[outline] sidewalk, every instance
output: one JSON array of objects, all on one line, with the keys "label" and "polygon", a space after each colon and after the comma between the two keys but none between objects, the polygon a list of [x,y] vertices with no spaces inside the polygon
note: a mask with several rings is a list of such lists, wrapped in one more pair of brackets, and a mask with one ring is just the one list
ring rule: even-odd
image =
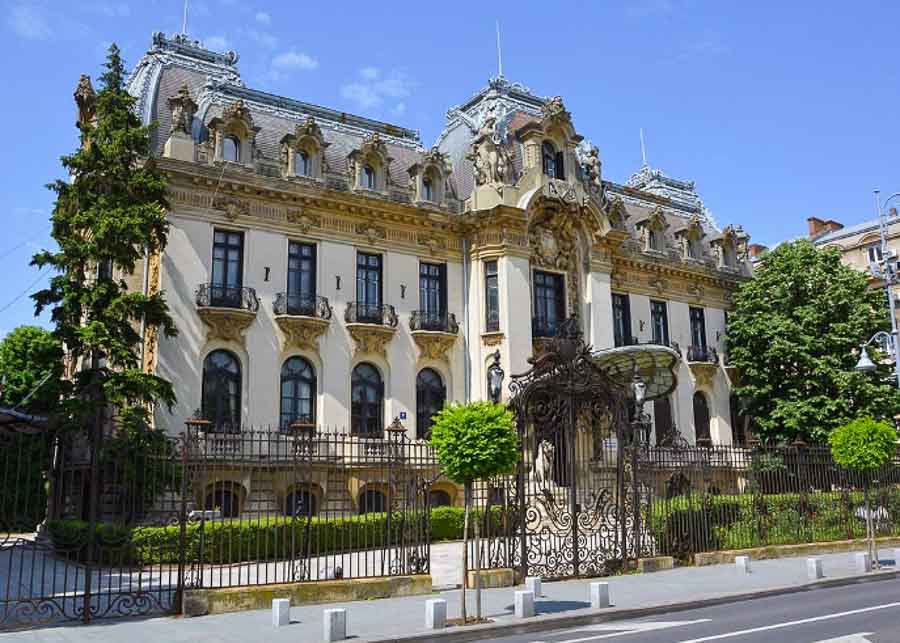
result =
[{"label": "sidewalk", "polygon": [[[459,590],[437,592],[433,595],[327,605],[292,607],[292,625],[277,629],[272,627],[270,610],[185,619],[166,617],[142,620],[100,621],[90,626],[72,625],[12,633],[0,636],[5,641],[27,641],[36,643],[87,642],[157,643],[161,641],[190,641],[207,640],[241,643],[264,640],[268,643],[316,643],[322,640],[322,611],[327,608],[339,607],[348,609],[349,633],[355,643],[389,640],[403,636],[418,635],[439,641],[440,634],[424,630],[424,603],[429,598],[439,597],[448,600],[448,617],[457,617],[459,612]],[[799,590],[808,585],[805,557],[752,562],[752,574],[742,574],[732,565],[682,568],[654,573],[609,577],[610,591],[613,609],[591,610],[588,601],[590,580],[543,582],[543,596],[536,601],[538,620],[556,617],[587,617],[604,613],[612,615],[624,610],[659,607],[661,612],[666,604],[708,601],[726,596],[791,588]],[[498,625],[520,623],[512,617],[513,594],[518,588],[483,590],[484,613]],[[822,555],[826,581],[837,582],[857,578],[852,553]],[[892,551],[881,551],[881,559],[887,570],[897,571]],[[470,592],[470,614],[474,614],[474,592]],[[462,632],[464,628],[450,628],[444,632]]]}]

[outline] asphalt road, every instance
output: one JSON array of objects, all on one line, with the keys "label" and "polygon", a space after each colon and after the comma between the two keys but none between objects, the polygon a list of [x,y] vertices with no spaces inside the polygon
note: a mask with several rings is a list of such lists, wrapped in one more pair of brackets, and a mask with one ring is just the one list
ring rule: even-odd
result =
[{"label": "asphalt road", "polygon": [[713,607],[688,610],[640,620],[614,622],[554,631],[489,639],[493,643],[588,643],[608,641],[615,643],[697,643],[709,641],[744,643],[900,643],[900,579],[816,590]]}]

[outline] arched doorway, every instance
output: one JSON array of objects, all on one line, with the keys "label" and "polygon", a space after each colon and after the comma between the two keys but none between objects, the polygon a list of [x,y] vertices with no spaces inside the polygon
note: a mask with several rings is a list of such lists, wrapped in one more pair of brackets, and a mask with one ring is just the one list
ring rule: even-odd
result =
[{"label": "arched doorway", "polygon": [[706,395],[701,390],[694,393],[693,402],[693,411],[695,434],[695,440],[697,444],[708,443],[711,441],[710,421],[710,414],[708,402]]}]

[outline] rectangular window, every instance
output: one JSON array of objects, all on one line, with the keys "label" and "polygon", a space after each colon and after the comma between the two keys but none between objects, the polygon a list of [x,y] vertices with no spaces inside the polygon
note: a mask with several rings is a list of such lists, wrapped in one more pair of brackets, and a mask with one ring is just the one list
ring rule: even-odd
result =
[{"label": "rectangular window", "polygon": [[316,303],[316,245],[291,241],[288,248],[287,299],[288,313],[298,315],[314,315]]},{"label": "rectangular window", "polygon": [[707,346],[704,308],[691,307],[689,312],[690,316],[691,345],[700,348],[705,349]]},{"label": "rectangular window", "polygon": [[538,271],[535,271],[533,277],[533,337],[551,337],[555,335],[559,325],[566,317],[563,275]]},{"label": "rectangular window", "polygon": [[382,323],[382,256],[377,254],[360,253],[357,256],[357,319],[362,322],[377,323]]},{"label": "rectangular window", "polygon": [[613,318],[614,342],[615,347],[631,345],[634,343],[632,334],[629,296],[627,294],[613,293],[612,296]]},{"label": "rectangular window", "polygon": [[484,262],[485,278],[485,305],[486,315],[485,330],[489,332],[499,331],[499,299],[498,276],[498,264],[496,260],[492,260]]},{"label": "rectangular window", "polygon": [[420,263],[420,306],[422,318],[422,323],[429,327],[437,328],[442,324],[442,320],[446,313],[446,266],[441,264]]},{"label": "rectangular window", "polygon": [[882,261],[883,257],[882,250],[880,244],[878,244],[869,246],[867,250],[870,263],[877,263]]},{"label": "rectangular window", "polygon": [[650,304],[652,339],[654,344],[668,346],[670,342],[666,302],[651,300]]},{"label": "rectangular window", "polygon": [[214,230],[212,274],[212,282],[210,296],[210,304],[214,306],[233,307],[239,307],[241,303],[242,275],[244,236],[242,232]]}]

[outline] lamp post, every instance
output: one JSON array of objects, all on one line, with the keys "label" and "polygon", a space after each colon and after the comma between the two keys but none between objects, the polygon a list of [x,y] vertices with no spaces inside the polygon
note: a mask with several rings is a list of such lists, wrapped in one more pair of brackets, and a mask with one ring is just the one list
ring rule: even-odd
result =
[{"label": "lamp post", "polygon": [[505,374],[500,364],[501,355],[499,349],[493,355],[493,361],[487,370],[487,377],[488,393],[492,402],[499,403],[501,398],[502,389],[502,385]]},{"label": "lamp post", "polygon": [[900,388],[900,359],[898,359],[898,328],[894,301],[893,288],[900,283],[900,272],[898,272],[898,259],[889,255],[887,244],[888,225],[886,207],[891,200],[900,197],[900,192],[892,193],[882,205],[880,198],[880,192],[875,190],[875,204],[879,222],[880,242],[880,259],[870,262],[870,271],[873,276],[883,281],[887,297],[892,330],[890,334],[882,332],[877,333],[867,342],[861,345],[861,356],[855,370],[869,373],[875,369],[875,365],[867,355],[865,347],[876,341],[880,342],[887,347],[894,360],[895,372],[898,388]]}]

